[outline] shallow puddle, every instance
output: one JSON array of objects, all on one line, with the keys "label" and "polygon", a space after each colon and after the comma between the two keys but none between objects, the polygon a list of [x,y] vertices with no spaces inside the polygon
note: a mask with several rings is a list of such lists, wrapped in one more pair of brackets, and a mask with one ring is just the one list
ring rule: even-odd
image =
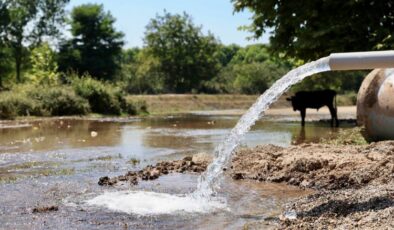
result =
[{"label": "shallow puddle", "polygon": [[[174,174],[161,177],[156,181],[142,182],[138,186],[122,185],[115,188],[97,186],[99,177],[120,175],[130,170],[135,170],[162,160],[178,159],[200,152],[210,153],[236,123],[239,117],[235,116],[201,114],[183,115],[125,119],[49,119],[0,123],[0,212],[0,228],[9,229],[123,229],[172,229],[176,228],[197,229],[238,229],[250,223],[262,224],[267,227],[275,225],[275,221],[282,212],[284,204],[290,200],[311,192],[284,185],[259,183],[254,181],[236,181],[226,178],[218,195],[227,201],[224,207],[222,203],[206,204],[196,203],[181,194],[189,194],[196,188],[198,175],[184,174]],[[288,117],[268,117],[256,125],[243,142],[245,146],[254,146],[260,144],[273,144],[287,146],[293,143],[311,142],[334,135],[339,129],[331,129],[327,123],[322,122],[309,123],[305,129]],[[52,205],[58,206],[59,210],[40,213],[32,213],[33,208]],[[149,201],[154,215],[144,215],[144,210],[131,210],[145,205]],[[172,198],[171,206],[160,202]],[[194,209],[202,212],[187,212]],[[144,205],[138,206],[138,202]]]}]

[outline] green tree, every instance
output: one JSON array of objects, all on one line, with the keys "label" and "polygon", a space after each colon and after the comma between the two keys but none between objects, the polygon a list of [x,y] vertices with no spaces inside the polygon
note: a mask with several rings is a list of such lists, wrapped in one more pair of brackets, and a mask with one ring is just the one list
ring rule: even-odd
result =
[{"label": "green tree", "polygon": [[119,69],[120,65],[120,60],[122,53],[122,47],[124,43],[123,38],[123,33],[116,31],[114,27],[115,19],[110,12],[104,12],[103,5],[93,4],[86,4],[73,8],[71,15],[71,29],[72,39],[67,41],[63,42],[60,48],[59,61],[59,69],[62,71],[74,70],[81,74],[87,72],[92,76],[99,79],[114,79],[116,73]]},{"label": "green tree", "polygon": [[259,63],[256,62],[248,64],[238,64],[233,67],[233,70],[235,74],[235,78],[233,84],[234,89],[237,93],[254,94],[260,94],[270,87],[273,83],[287,72],[287,69],[281,67],[269,61],[265,61],[267,62]]},{"label": "green tree", "polygon": [[246,64],[256,62],[261,63],[266,61],[270,59],[272,56],[268,51],[268,46],[267,46],[263,44],[255,44],[257,45],[252,45],[246,46],[246,47],[239,50],[238,51],[234,56],[231,61],[232,64]]},{"label": "green tree", "polygon": [[292,91],[309,90],[320,90],[329,88],[338,92],[341,93],[357,92],[364,78],[368,73],[367,71],[344,71],[340,72],[328,72],[320,74],[314,75],[304,80],[292,88]]},{"label": "green tree", "polygon": [[232,0],[236,11],[249,10],[253,13],[252,24],[246,27],[249,30],[254,33],[254,37],[258,38],[269,29],[272,30],[270,41],[272,51],[279,52],[291,57],[295,57],[305,61],[314,60],[321,57],[326,56],[333,52],[363,51],[368,50],[391,49],[394,47],[394,19],[393,15],[394,7],[394,0],[381,1],[359,0],[344,0],[340,1],[330,0],[323,1],[305,0],[292,1],[270,0],[259,1],[253,0]]},{"label": "green tree", "polygon": [[215,54],[218,48],[219,43],[212,34],[204,35],[201,30],[201,27],[195,26],[190,16],[185,13],[183,15],[177,14],[173,15],[165,11],[163,16],[159,15],[155,18],[151,20],[147,27],[144,40],[146,48],[147,54],[153,57],[149,61],[155,61],[158,65],[154,67],[160,72],[163,78],[164,89],[169,92],[183,93],[194,91],[200,91],[202,86],[203,82],[209,80],[217,74],[220,66],[219,59]]},{"label": "green tree", "polygon": [[268,46],[261,44],[254,45],[251,45],[244,47],[238,49],[226,66],[222,68],[219,74],[213,79],[205,84],[205,91],[212,93],[240,93],[255,94],[264,92],[272,83],[291,69],[292,65],[290,61],[278,58],[274,55],[270,55],[268,51]]},{"label": "green tree", "polygon": [[58,66],[55,60],[55,53],[50,47],[48,43],[43,43],[43,44],[33,49],[31,53],[30,59],[32,67],[28,75],[30,80],[31,81],[38,84],[53,84],[57,82],[59,75],[57,71],[58,70]]},{"label": "green tree", "polygon": [[137,66],[135,74],[134,79],[130,79],[129,84],[129,92],[137,93],[142,94],[142,93],[153,94],[168,92],[165,88],[165,81],[164,83],[165,76],[163,72],[162,72],[160,59],[152,55],[147,49],[143,49],[138,55],[136,60],[137,62]]},{"label": "green tree", "polygon": [[4,80],[10,76],[13,70],[13,66],[10,49],[6,46],[2,44],[0,44],[0,92],[3,88],[3,84]]},{"label": "green tree", "polygon": [[222,66],[222,67],[226,67],[232,60],[237,53],[241,48],[241,47],[235,44],[230,44],[232,45],[220,45],[220,47],[217,52],[220,62]]},{"label": "green tree", "polygon": [[0,90],[3,86],[3,80],[5,76],[5,73],[7,73],[9,69],[9,57],[5,41],[5,37],[4,35],[6,31],[7,27],[8,23],[9,25],[8,18],[8,14],[5,2],[1,1],[0,2],[0,18],[3,20],[0,20]]},{"label": "green tree", "polygon": [[64,20],[64,9],[69,0],[2,0],[0,6],[2,10],[1,14],[2,24],[6,24],[0,33],[1,39],[12,52],[15,64],[16,78],[19,83],[21,80],[21,72],[22,64],[27,55],[26,54],[24,44],[31,45],[39,44],[44,38],[56,36],[60,33],[59,25],[61,25]]}]

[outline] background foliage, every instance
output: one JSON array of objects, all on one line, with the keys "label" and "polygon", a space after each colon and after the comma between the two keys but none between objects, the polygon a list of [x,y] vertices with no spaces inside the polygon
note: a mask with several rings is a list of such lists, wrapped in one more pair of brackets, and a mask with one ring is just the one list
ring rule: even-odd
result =
[{"label": "background foliage", "polygon": [[[225,45],[210,32],[204,33],[202,26],[196,24],[188,13],[172,14],[165,11],[150,20],[146,28],[143,47],[124,49],[124,33],[115,29],[115,18],[99,4],[86,4],[74,7],[69,14],[64,10],[69,0],[0,0],[0,114],[2,118],[23,115],[64,115],[93,113],[108,114],[133,114],[146,111],[146,103],[132,99],[128,94],[191,93],[261,94],[276,80],[290,70],[307,62],[335,52],[392,49],[394,43],[392,34],[394,30],[393,1],[348,0],[344,1],[327,0],[318,2],[309,0],[293,1],[266,0],[262,1],[246,0],[232,0],[235,11],[250,10],[253,14],[251,24],[244,27],[256,38],[270,31],[270,44],[258,44],[242,47],[235,44]],[[356,94],[366,71],[332,72],[313,76],[293,87],[293,91],[331,88],[349,96],[341,101],[354,103]],[[59,28],[68,28],[68,36]]]}]

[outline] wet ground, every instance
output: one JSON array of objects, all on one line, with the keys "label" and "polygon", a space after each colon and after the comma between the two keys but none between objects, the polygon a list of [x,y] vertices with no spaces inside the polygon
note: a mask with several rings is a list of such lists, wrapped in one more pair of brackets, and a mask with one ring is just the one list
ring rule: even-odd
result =
[{"label": "wet ground", "polygon": [[[0,218],[0,229],[115,229],[168,229],[181,228],[210,229],[231,228],[238,229],[247,224],[266,220],[267,227],[274,226],[278,216],[283,210],[283,204],[308,192],[291,186],[243,181],[235,181],[227,177],[220,194],[228,200],[228,209],[206,214],[186,214],[151,216],[146,217],[112,211],[102,208],[88,206],[85,202],[89,199],[108,191],[129,190],[131,187],[119,188],[112,188],[97,186],[98,178],[123,174],[130,170],[135,170],[162,160],[175,160],[200,152],[210,153],[236,123],[239,117],[227,115],[214,115],[207,113],[140,118],[68,119],[51,119],[5,122],[0,123]],[[300,127],[297,116],[272,115],[257,124],[244,140],[244,146],[253,146],[269,143],[287,147],[292,143],[313,142],[335,135],[339,129],[331,129],[327,122],[309,122],[304,130]],[[191,192],[195,189],[198,175],[192,174],[171,174],[154,181],[141,182],[130,189],[180,194]],[[342,129],[353,126],[353,123],[342,122]]]},{"label": "wet ground", "polygon": [[374,143],[359,145],[342,145],[306,144],[285,148],[269,145],[259,146],[255,148],[239,150],[232,162],[232,174],[235,179],[240,179],[244,178],[261,181],[281,182],[302,187],[316,189],[314,194],[288,204],[288,210],[292,210],[294,219],[282,219],[279,229],[394,229],[394,141],[383,141]]}]

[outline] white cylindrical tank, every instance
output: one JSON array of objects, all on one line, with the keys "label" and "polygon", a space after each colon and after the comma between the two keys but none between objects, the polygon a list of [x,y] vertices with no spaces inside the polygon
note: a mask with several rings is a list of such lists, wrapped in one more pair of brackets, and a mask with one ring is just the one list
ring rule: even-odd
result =
[{"label": "white cylindrical tank", "polygon": [[359,125],[364,125],[366,129],[366,137],[371,140],[377,141],[382,140],[394,139],[394,69],[374,69],[364,80],[357,95],[357,121]]}]

